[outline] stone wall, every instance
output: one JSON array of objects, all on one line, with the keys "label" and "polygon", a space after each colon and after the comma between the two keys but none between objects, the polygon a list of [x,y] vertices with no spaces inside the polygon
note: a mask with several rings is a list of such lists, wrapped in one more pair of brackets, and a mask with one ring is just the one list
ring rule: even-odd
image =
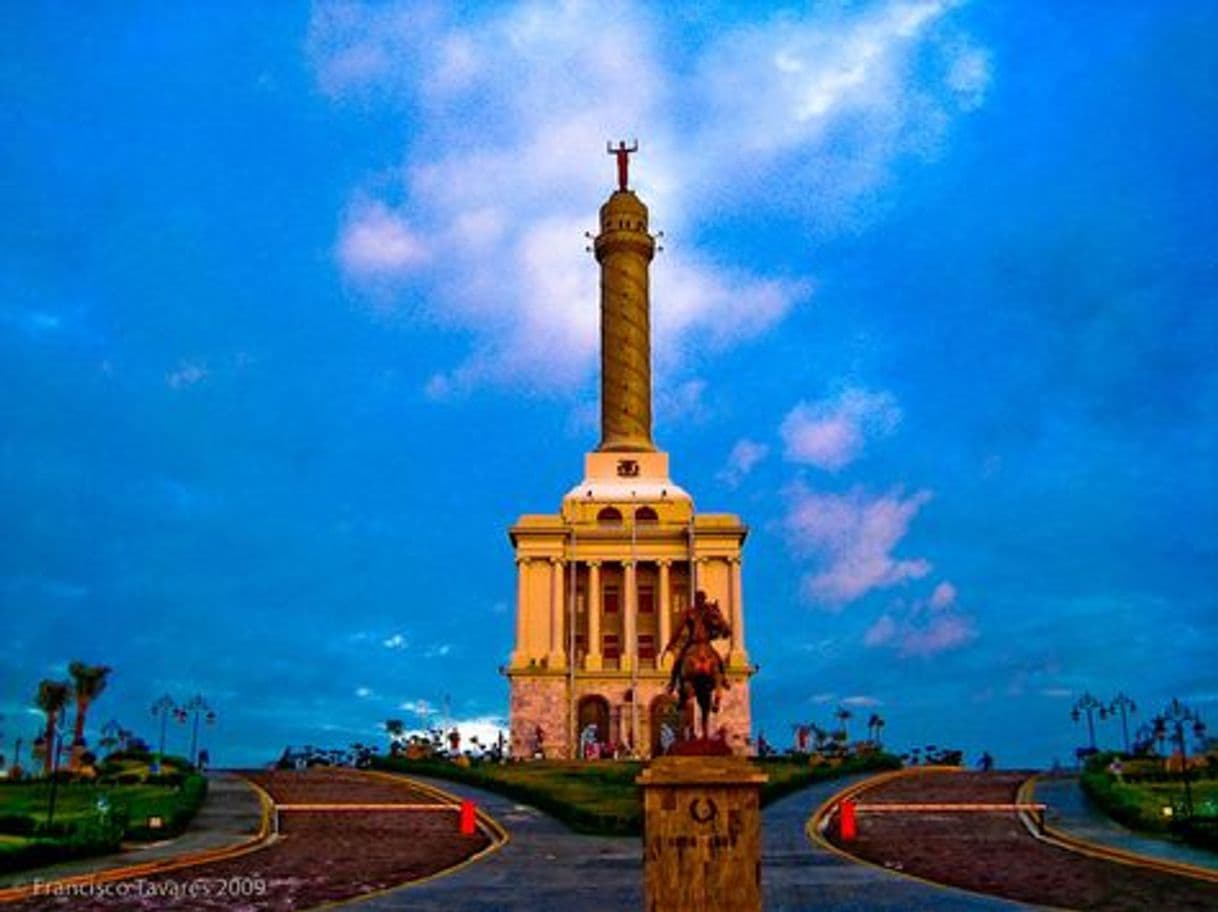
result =
[{"label": "stone wall", "polygon": [[[543,731],[542,750],[548,759],[568,758],[567,732],[569,724],[568,684],[565,678],[555,675],[515,676],[511,683],[510,706],[510,734],[512,757],[530,759],[536,750],[538,725]],[[723,694],[720,712],[711,717],[710,724],[712,736],[722,727],[726,728],[729,745],[735,754],[745,756],[751,753],[751,728],[748,676],[731,675],[732,687]],[[612,742],[630,742],[632,733],[629,696],[631,680],[624,676],[581,677],[576,680],[576,702],[588,695],[603,696],[610,707],[609,737]],[[638,680],[638,750],[646,756],[651,748],[650,709],[653,699],[666,692],[667,676],[651,675]]]}]

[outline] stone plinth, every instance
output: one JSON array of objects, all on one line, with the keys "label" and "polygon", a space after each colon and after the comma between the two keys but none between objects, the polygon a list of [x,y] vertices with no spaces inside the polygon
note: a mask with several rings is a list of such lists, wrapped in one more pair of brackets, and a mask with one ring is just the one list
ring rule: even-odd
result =
[{"label": "stone plinth", "polygon": [[758,912],[761,908],[761,836],[759,788],[768,778],[741,757],[667,756],[654,760],[638,779],[644,798],[644,891],[646,912],[691,912],[711,909],[735,912]]}]

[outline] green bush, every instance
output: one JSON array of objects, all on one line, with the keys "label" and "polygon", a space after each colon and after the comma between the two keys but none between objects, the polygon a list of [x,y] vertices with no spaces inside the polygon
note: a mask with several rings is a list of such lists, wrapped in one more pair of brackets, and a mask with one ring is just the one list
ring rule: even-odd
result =
[{"label": "green bush", "polygon": [[38,821],[32,816],[23,814],[0,814],[0,834],[19,836],[32,836]]},{"label": "green bush", "polygon": [[1218,818],[1193,817],[1173,821],[1171,828],[1172,832],[1188,842],[1212,851],[1218,851]]},{"label": "green bush", "polygon": [[[440,778],[472,785],[530,805],[558,819],[577,832],[594,835],[635,836],[642,834],[643,822],[642,803],[635,780],[645,766],[639,762],[578,762],[544,761],[503,765],[474,763],[465,768],[444,760],[395,757],[374,757],[372,765],[380,770]],[[877,753],[866,757],[852,758],[836,766],[812,766],[781,757],[755,761],[770,778],[761,791],[762,807],[810,784],[853,774],[900,768],[899,758]]]},{"label": "green bush", "polygon": [[118,821],[93,818],[79,823],[71,827],[70,835],[58,839],[41,837],[35,838],[24,844],[5,848],[0,853],[0,873],[6,873],[54,864],[80,858],[117,851],[123,835],[122,823]]},{"label": "green bush", "polygon": [[[193,774],[185,778],[181,787],[170,801],[158,800],[152,808],[138,808],[142,812],[137,816],[126,808],[122,811],[130,817],[124,838],[134,841],[153,841],[178,835],[185,830],[205,800],[207,789],[207,780],[202,774]],[[161,817],[162,826],[155,828],[148,826],[148,818],[153,816]]]}]

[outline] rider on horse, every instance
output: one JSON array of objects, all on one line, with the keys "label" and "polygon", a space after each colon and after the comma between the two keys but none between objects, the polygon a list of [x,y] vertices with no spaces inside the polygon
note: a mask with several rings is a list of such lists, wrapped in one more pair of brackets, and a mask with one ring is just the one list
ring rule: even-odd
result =
[{"label": "rider on horse", "polygon": [[730,687],[723,658],[710,644],[712,640],[731,636],[731,629],[721,612],[717,602],[708,602],[704,590],[697,590],[693,604],[686,609],[662,655],[671,651],[685,638],[674,662],[668,689],[669,693],[683,695],[686,673],[685,669],[686,659],[699,651],[708,653],[713,656],[714,694],[714,710],[718,711],[720,690]]}]

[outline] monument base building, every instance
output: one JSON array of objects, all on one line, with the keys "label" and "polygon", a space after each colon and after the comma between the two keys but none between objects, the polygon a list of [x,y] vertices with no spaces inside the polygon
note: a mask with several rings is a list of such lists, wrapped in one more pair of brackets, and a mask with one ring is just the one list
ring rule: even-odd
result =
[{"label": "monument base building", "polygon": [[666,694],[675,655],[662,654],[694,593],[700,589],[718,603],[731,628],[731,639],[713,644],[726,660],[727,689],[711,722],[712,733],[722,730],[733,753],[747,754],[750,746],[749,680],[754,671],[746,650],[741,554],[748,530],[734,514],[696,513],[692,497],[670,480],[668,455],[652,444],[648,270],[656,244],[647,230],[647,209],[626,186],[626,148],[618,147],[619,188],[602,207],[594,250],[601,265],[602,444],[586,456],[583,480],[565,495],[559,513],[522,515],[509,531],[517,566],[515,647],[504,671],[509,680],[511,753],[515,757],[573,758],[599,754],[607,748],[641,757],[660,756],[678,732],[674,699]]}]

